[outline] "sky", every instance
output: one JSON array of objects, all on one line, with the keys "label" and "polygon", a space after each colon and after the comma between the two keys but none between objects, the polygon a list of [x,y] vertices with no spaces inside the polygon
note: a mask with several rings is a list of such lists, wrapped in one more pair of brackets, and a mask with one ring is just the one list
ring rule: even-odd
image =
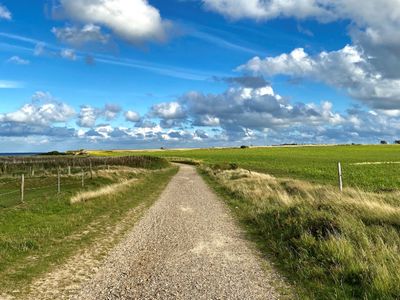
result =
[{"label": "sky", "polygon": [[400,0],[237,0],[0,0],[0,152],[25,152],[79,149],[124,149],[235,146],[246,145],[364,143],[392,142],[400,138],[400,8]]}]

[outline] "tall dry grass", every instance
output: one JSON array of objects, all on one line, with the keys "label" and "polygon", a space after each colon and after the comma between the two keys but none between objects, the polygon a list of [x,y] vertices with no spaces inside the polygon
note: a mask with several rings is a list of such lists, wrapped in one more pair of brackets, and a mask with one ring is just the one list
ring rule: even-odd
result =
[{"label": "tall dry grass", "polygon": [[71,204],[88,201],[102,196],[109,196],[117,193],[131,186],[137,182],[141,177],[145,176],[154,171],[150,170],[134,168],[126,167],[112,167],[108,169],[96,170],[98,171],[94,172],[95,176],[114,182],[114,183],[99,188],[95,190],[85,191],[79,192],[71,198],[70,202]]},{"label": "tall dry grass", "polygon": [[102,196],[107,196],[115,194],[121,191],[121,190],[130,186],[134,183],[139,179],[131,179],[129,180],[125,180],[119,183],[117,183],[105,186],[98,189],[97,190],[80,192],[71,198],[70,203],[73,204],[81,202],[85,202]]},{"label": "tall dry grass", "polygon": [[316,185],[303,181],[288,179],[278,179],[272,176],[240,169],[234,170],[215,170],[206,167],[202,170],[214,183],[223,188],[223,192],[239,217],[257,237],[267,252],[274,255],[282,269],[300,285],[304,286],[307,294],[313,299],[400,299],[400,196],[399,192],[389,193],[370,193],[355,189],[345,189],[343,193],[331,186]]}]

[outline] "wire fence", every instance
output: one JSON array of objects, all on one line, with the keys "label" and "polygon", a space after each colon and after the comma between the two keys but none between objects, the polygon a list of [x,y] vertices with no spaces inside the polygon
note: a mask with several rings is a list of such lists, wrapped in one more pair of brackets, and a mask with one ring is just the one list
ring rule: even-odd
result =
[{"label": "wire fence", "polygon": [[[74,186],[78,188],[83,189],[92,182],[88,181],[99,176],[99,171],[104,170],[110,170],[110,166],[98,166],[94,168],[89,165],[89,169],[75,168],[69,166],[66,168],[59,168],[47,170],[46,169],[47,175],[30,173],[27,177],[25,174],[15,175],[13,179],[11,179],[7,176],[0,176],[0,207],[10,207],[22,203],[31,196],[37,195],[36,192],[42,190],[47,194],[61,194]],[[50,185],[49,182],[53,182]]]}]

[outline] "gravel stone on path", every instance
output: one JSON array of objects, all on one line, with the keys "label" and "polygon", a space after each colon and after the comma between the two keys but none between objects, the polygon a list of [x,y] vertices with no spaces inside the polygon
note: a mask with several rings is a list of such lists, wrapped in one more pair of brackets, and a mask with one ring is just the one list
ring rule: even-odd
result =
[{"label": "gravel stone on path", "polygon": [[182,165],[179,172],[171,181],[158,200],[148,211],[127,236],[110,254],[103,265],[88,283],[84,285],[75,299],[276,299],[280,297],[273,283],[281,279],[274,271],[263,268],[263,261],[245,238],[243,233],[233,219],[227,207],[210,189],[192,166]]}]

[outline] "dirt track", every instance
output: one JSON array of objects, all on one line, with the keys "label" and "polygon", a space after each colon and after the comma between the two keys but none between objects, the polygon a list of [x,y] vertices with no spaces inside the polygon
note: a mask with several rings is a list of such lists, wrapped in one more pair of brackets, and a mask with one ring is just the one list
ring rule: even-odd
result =
[{"label": "dirt track", "polygon": [[193,167],[183,165],[179,172],[171,181],[159,199],[128,235],[110,254],[104,264],[89,282],[85,284],[76,299],[276,299],[280,296],[271,284],[280,280],[276,274],[263,268],[262,261],[244,238],[243,234],[232,219],[228,210],[202,180]]}]

